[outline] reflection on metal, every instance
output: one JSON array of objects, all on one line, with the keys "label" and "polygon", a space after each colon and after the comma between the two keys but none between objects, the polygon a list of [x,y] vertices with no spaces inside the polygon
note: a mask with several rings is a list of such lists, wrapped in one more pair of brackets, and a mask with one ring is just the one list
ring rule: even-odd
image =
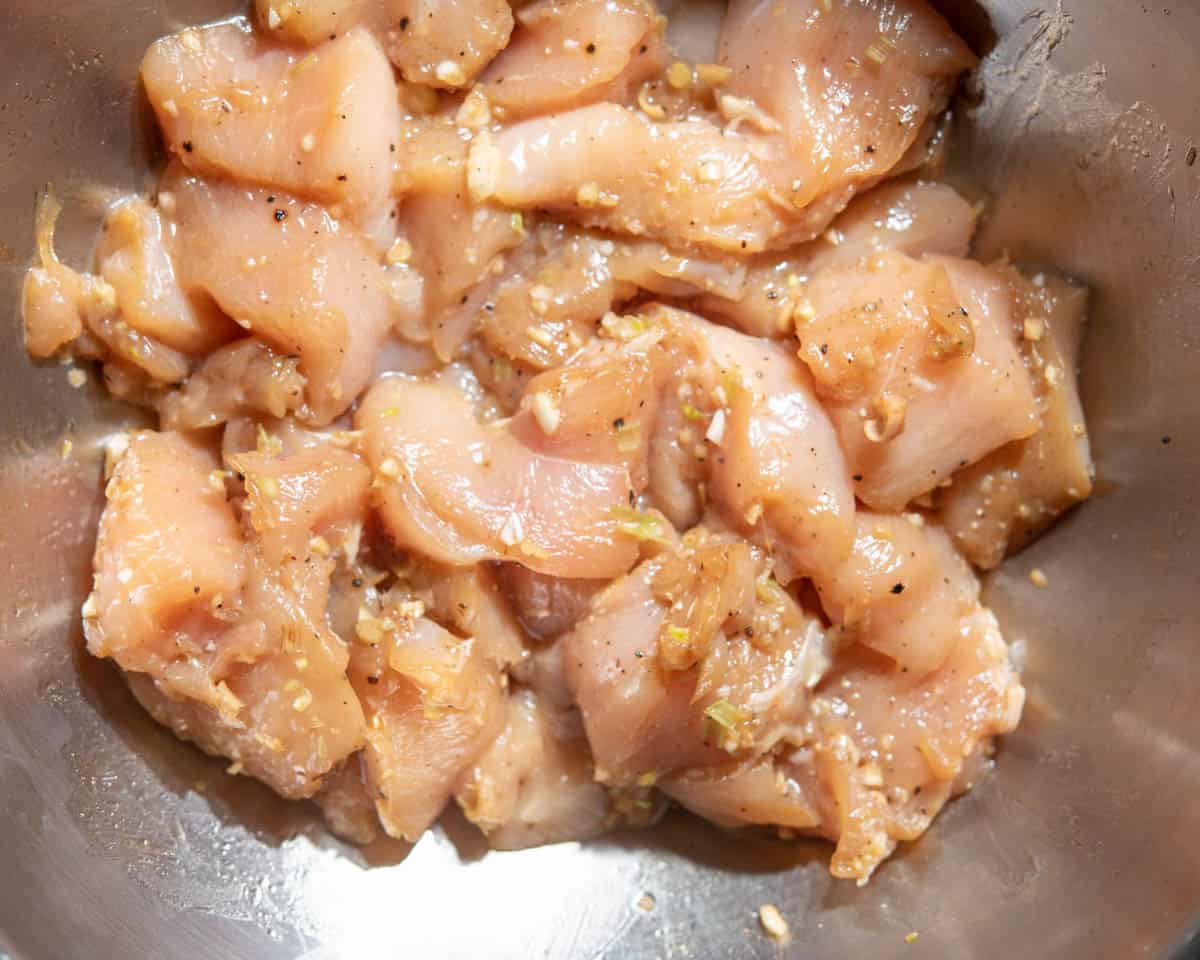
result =
[{"label": "reflection on metal", "polygon": [[[990,597],[1011,634],[1026,638],[1030,708],[1023,728],[1003,746],[998,774],[942,817],[927,837],[885,866],[865,890],[827,879],[827,847],[725,833],[681,815],[652,833],[512,854],[490,854],[456,817],[411,849],[393,842],[358,851],[331,840],[310,808],[286,803],[177,742],[142,715],[110,666],[83,657],[72,611],[85,597],[100,470],[95,438],[132,417],[88,388],[67,390],[62,366],[35,367],[24,358],[13,304],[32,244],[33,195],[50,178],[67,205],[61,231],[64,255],[82,261],[94,235],[97,197],[138,187],[146,167],[142,117],[132,100],[139,55],[157,34],[230,11],[223,0],[110,1],[99,25],[91,5],[65,5],[48,17],[42,0],[9,0],[0,29],[6,112],[0,162],[0,304],[4,304],[0,383],[0,801],[0,939],[19,957],[100,956],[326,958],[377,956],[525,958],[775,958],[781,953],[759,929],[757,907],[778,904],[793,933],[786,957],[1005,956],[1027,944],[1041,957],[1160,955],[1177,942],[1200,897],[1200,770],[1194,761],[1200,665],[1196,570],[1200,569],[1200,405],[1195,400],[1200,302],[1200,167],[1186,164],[1191,137],[1200,135],[1200,101],[1193,95],[1200,14],[1191,4],[1066,0],[1052,16],[1031,0],[989,1],[997,43],[983,70],[981,105],[961,112],[954,168],[992,195],[978,253],[1063,264],[1096,287],[1083,381],[1105,492],[990,584]],[[1027,578],[1032,566],[1046,570],[1052,587],[1038,591]],[[73,457],[58,455],[67,430],[75,437]]]}]

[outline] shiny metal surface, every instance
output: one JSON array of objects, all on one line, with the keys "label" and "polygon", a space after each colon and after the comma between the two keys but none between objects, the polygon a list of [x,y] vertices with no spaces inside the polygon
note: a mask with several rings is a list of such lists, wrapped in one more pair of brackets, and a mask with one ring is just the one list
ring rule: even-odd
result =
[{"label": "shiny metal surface", "polygon": [[[23,355],[14,304],[31,248],[34,191],[51,180],[67,204],[61,245],[76,262],[86,257],[98,211],[111,192],[136,188],[146,170],[145,127],[133,95],[138,57],[157,34],[229,11],[221,0],[111,0],[102,7],[81,0],[8,0],[0,25],[0,316],[0,410],[0,950],[22,960],[68,957],[479,957],[742,958],[780,955],[756,928],[757,905],[778,903],[795,934],[786,956],[1120,957],[1164,955],[1200,907],[1200,697],[1200,398],[1200,170],[1190,138],[1200,136],[1200,6],[1181,1],[1067,0],[1045,12],[1027,0],[987,2],[997,42],[980,75],[981,103],[960,123],[955,168],[994,197],[979,251],[1062,265],[1094,285],[1092,326],[1085,352],[1085,393],[1103,484],[1100,496],[992,580],[989,596],[1025,654],[1030,701],[1021,730],[1005,743],[997,775],[946,811],[926,838],[900,853],[864,890],[826,878],[827,848],[726,834],[681,816],[654,833],[513,854],[490,854],[455,820],[411,849],[387,843],[360,852],[331,840],[309,808],[287,805],[174,740],[141,714],[109,666],[83,658],[76,613],[85,591],[99,487],[98,440],[130,414],[102,401],[93,387],[69,390],[62,366],[34,366]],[[1037,590],[1026,575],[1034,564],[1047,572],[1049,589]],[[656,899],[653,911],[636,906],[645,891]]]}]

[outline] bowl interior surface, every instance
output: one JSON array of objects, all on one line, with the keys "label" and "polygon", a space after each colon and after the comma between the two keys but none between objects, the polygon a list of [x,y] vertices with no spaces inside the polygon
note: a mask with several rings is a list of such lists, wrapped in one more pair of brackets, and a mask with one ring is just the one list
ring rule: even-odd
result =
[{"label": "bowl interior surface", "polygon": [[[928,956],[1001,957],[1020,944],[1045,957],[1160,956],[1179,944],[1200,902],[1200,513],[1194,499],[1200,487],[1200,170],[1192,138],[1200,138],[1200,6],[1176,1],[1144,6],[1120,0],[1061,0],[1053,11],[1029,0],[938,4],[991,50],[957,114],[953,174],[990,198],[976,255],[1061,266],[1093,287],[1083,367],[1084,396],[1101,482],[1098,496],[990,578],[986,594],[1022,653],[1029,700],[1022,727],[1004,742],[996,774],[944,812],[926,837],[897,854],[865,889],[827,878],[828,847],[724,833],[690,817],[675,816],[652,832],[494,855],[454,816],[414,847],[383,841],[361,851],[332,840],[308,806],[286,804],[159,729],[137,707],[110,665],[83,656],[77,609],[87,592],[105,436],[139,416],[103,397],[96,383],[70,390],[61,364],[33,365],[23,351],[16,300],[32,252],[34,195],[49,182],[65,202],[59,248],[70,263],[86,265],[99,216],[109,199],[145,185],[154,137],[136,94],[137,64],[147,44],[166,31],[234,12],[231,0],[109,0],[102,14],[83,0],[10,0],[0,21],[0,183],[0,338],[0,807],[0,957],[121,956],[294,958],[379,956],[768,958],[781,954],[757,929],[757,905],[775,902],[792,924],[791,956],[910,956],[909,932]],[[1049,577],[1044,590],[1027,578],[1035,565]]]}]

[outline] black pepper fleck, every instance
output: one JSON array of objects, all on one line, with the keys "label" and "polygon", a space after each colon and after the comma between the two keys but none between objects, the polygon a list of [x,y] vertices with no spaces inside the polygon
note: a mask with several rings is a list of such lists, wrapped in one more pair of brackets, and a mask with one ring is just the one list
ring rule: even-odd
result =
[{"label": "black pepper fleck", "polygon": [[286,220],[287,216],[287,212],[281,208],[277,208],[274,212],[274,219],[278,222],[282,222]]},{"label": "black pepper fleck", "polygon": [[892,594],[897,595],[902,594],[905,588],[904,583],[898,582],[892,586],[891,591]]}]

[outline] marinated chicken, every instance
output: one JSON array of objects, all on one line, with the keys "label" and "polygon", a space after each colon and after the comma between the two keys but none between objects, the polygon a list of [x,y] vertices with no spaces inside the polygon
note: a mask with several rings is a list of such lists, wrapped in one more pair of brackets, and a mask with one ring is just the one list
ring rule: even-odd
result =
[{"label": "marinated chicken", "polygon": [[156,414],[158,427],[112,438],[84,632],[91,655],[113,659],[157,721],[289,798],[314,800],[336,833],[364,844],[382,832],[414,843],[453,801],[497,849],[592,837],[612,827],[651,824],[672,802],[721,825],[831,840],[833,874],[862,881],[990,768],[997,738],[1017,726],[1025,692],[978,579],[1092,492],[1094,475],[1076,376],[1087,291],[1064,276],[969,258],[980,209],[939,178],[951,96],[976,58],[925,0],[735,0],[674,30],[649,0],[256,0],[252,16],[183,30],[152,45],[140,73],[169,157],[154,189],[109,208],[90,270],[64,263],[53,244],[59,204],[48,191],[37,208],[37,257],[22,292],[29,354],[99,366],[109,391]]}]

